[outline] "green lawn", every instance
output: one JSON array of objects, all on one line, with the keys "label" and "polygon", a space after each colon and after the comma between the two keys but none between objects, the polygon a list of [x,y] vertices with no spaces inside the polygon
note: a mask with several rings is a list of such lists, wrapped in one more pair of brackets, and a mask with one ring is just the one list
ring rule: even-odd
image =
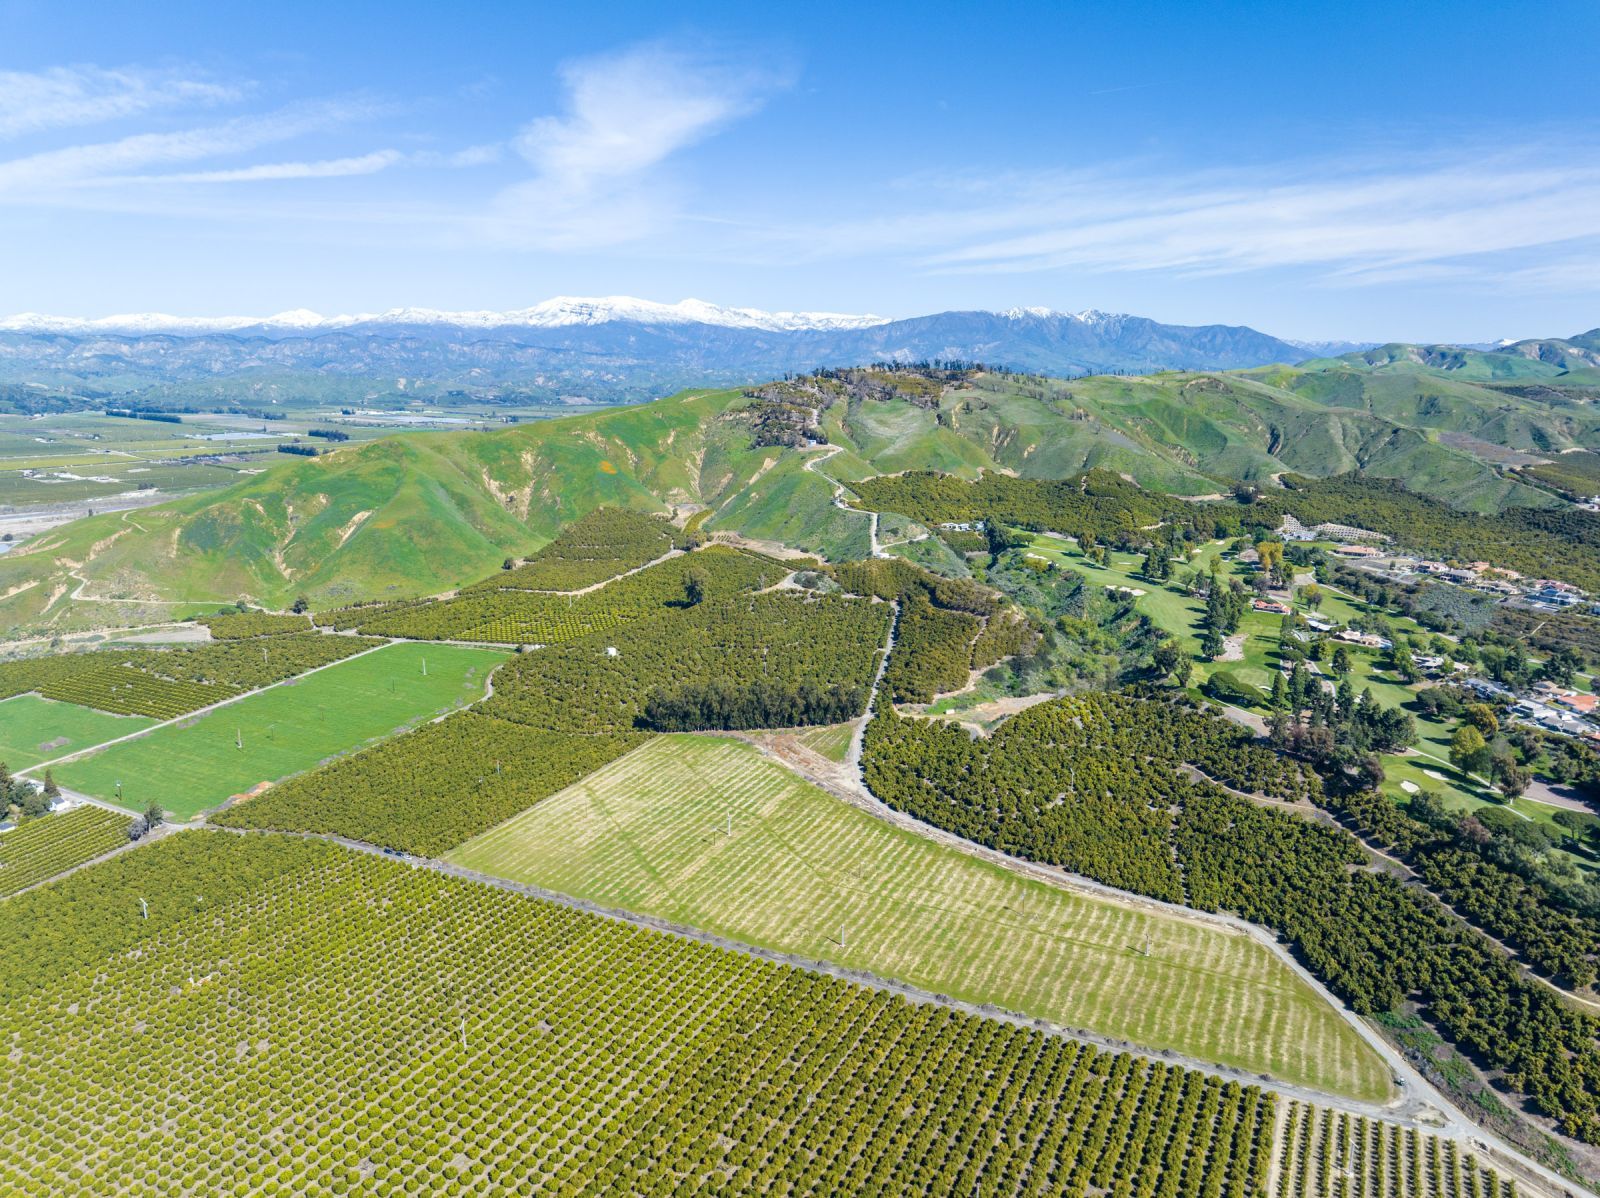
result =
[{"label": "green lawn", "polygon": [[[1205,599],[1185,594],[1175,583],[1157,584],[1141,576],[1142,556],[1111,551],[1109,568],[1087,562],[1075,545],[1057,537],[1036,536],[1029,550],[1074,571],[1094,586],[1124,588],[1142,592],[1135,600],[1135,608],[1171,635],[1194,661],[1192,684],[1197,687],[1214,671],[1227,669],[1244,681],[1263,688],[1269,687],[1277,659],[1277,639],[1282,616],[1247,609],[1238,629],[1244,637],[1242,659],[1214,662],[1200,658],[1200,623],[1205,611]],[[1245,577],[1230,560],[1221,558],[1222,543],[1204,545],[1190,562],[1173,561],[1174,578],[1186,577],[1193,570],[1208,573],[1211,560],[1221,560],[1222,578]]]},{"label": "green lawn", "polygon": [[[1386,778],[1381,790],[1401,801],[1410,795],[1401,782],[1438,794],[1451,809],[1468,810],[1500,802],[1487,784],[1458,770],[1448,762],[1452,724],[1426,718],[1413,701],[1419,688],[1380,668],[1382,653],[1350,644],[1352,685],[1358,693],[1367,688],[1383,706],[1404,706],[1416,719],[1418,739],[1411,754],[1384,757]],[[1136,599],[1136,608],[1177,639],[1191,657],[1199,653],[1199,624],[1205,604],[1168,586],[1158,586],[1140,576],[1142,556],[1111,552],[1109,569],[1087,562],[1073,544],[1056,537],[1035,536],[1031,550],[1085,576],[1092,585],[1126,587],[1146,592]],[[1243,680],[1266,690],[1279,663],[1277,647],[1281,616],[1251,610],[1245,613],[1239,629],[1245,636],[1241,661],[1211,662],[1195,657],[1193,680],[1195,688],[1216,669],[1229,669]],[[1325,586],[1319,614],[1340,624],[1375,612],[1374,607]],[[1220,554],[1220,542],[1205,546],[1192,564],[1174,565],[1175,575],[1194,568],[1208,569],[1209,559]],[[1383,613],[1397,632],[1408,635],[1429,635],[1412,620],[1391,611]],[[1547,824],[1555,809],[1519,799],[1512,808]],[[1234,563],[1222,560],[1225,578],[1238,572]],[[1323,678],[1334,679],[1327,662],[1323,662]]]},{"label": "green lawn", "polygon": [[137,810],[153,800],[178,818],[190,817],[264,781],[275,781],[482,696],[489,671],[507,655],[497,651],[456,646],[409,643],[387,646],[261,692],[190,721],[174,724],[54,768],[62,787],[115,801],[120,780],[123,803]]},{"label": "green lawn", "polygon": [[1378,1102],[1389,1096],[1388,1070],[1346,1023],[1266,948],[1248,936],[1180,915],[1074,893],[1038,882],[877,820],[802,781],[746,743],[716,736],[665,735],[449,853],[448,859],[474,869],[692,925],[741,941],[869,970],[972,1001],[993,1003],[1061,1023]]},{"label": "green lawn", "polygon": [[45,699],[32,693],[0,701],[0,761],[14,771],[94,746],[146,728],[157,721],[137,716],[118,716],[74,704]]}]

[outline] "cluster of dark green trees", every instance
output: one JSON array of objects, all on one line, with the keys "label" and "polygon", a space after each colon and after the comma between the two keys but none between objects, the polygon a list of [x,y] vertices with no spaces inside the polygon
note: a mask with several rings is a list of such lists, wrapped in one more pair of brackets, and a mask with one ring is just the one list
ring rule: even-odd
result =
[{"label": "cluster of dark green trees", "polygon": [[835,724],[857,717],[865,707],[866,695],[863,686],[842,684],[820,685],[804,679],[795,683],[762,678],[745,684],[716,677],[656,691],[646,699],[640,723],[654,730],[664,732],[715,729],[729,730]]},{"label": "cluster of dark green trees", "polygon": [[[13,775],[4,761],[0,761],[0,819],[4,819],[13,807],[17,808],[23,816],[28,817],[42,814],[48,810],[51,798],[31,782]],[[54,789],[53,778],[49,785]]]},{"label": "cluster of dark green trees", "polygon": [[[1379,755],[1399,752],[1416,740],[1415,720],[1401,708],[1385,708],[1375,700],[1369,688],[1357,695],[1350,680],[1348,654],[1341,645],[1335,652],[1334,670],[1340,680],[1332,692],[1324,688],[1301,661],[1294,664],[1287,678],[1276,673],[1268,705],[1272,708],[1268,722],[1269,736],[1275,748],[1301,756],[1339,780],[1344,787],[1361,789],[1375,785],[1384,778]],[[1342,669],[1337,655],[1346,653]]]},{"label": "cluster of dark green trees", "polygon": [[1214,574],[1208,589],[1206,607],[1201,623],[1200,649],[1203,655],[1214,660],[1221,656],[1225,647],[1225,638],[1236,633],[1245,613],[1249,609],[1250,601],[1244,587],[1235,580],[1223,580]]}]

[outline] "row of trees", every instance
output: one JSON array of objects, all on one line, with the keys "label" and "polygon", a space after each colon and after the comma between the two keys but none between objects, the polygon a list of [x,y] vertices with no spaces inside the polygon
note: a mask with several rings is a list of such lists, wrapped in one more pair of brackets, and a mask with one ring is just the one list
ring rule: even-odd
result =
[{"label": "row of trees", "polygon": [[867,695],[863,686],[838,683],[824,686],[808,681],[789,683],[763,679],[746,684],[722,679],[707,679],[657,691],[646,700],[641,721],[651,729],[664,732],[715,729],[745,729],[835,724],[857,717],[864,709]]}]

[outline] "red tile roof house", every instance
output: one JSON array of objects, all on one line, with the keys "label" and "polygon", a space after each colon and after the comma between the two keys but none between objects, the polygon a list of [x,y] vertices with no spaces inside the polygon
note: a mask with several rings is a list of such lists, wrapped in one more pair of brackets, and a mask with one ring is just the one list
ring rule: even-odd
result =
[{"label": "red tile roof house", "polygon": [[1593,715],[1600,706],[1600,698],[1592,694],[1580,692],[1565,692],[1555,697],[1554,702],[1578,713],[1584,715]]}]

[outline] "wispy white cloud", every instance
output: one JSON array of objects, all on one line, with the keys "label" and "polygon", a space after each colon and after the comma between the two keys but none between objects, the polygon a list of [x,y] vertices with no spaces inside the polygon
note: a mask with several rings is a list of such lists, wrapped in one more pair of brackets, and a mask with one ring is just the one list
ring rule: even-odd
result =
[{"label": "wispy white cloud", "polygon": [[364,155],[319,161],[297,161],[266,163],[232,169],[131,176],[109,176],[98,181],[105,185],[122,185],[131,183],[182,184],[227,183],[334,178],[373,174],[406,161],[408,157],[397,150],[386,149]]},{"label": "wispy white cloud", "polygon": [[188,163],[245,152],[337,126],[374,114],[378,107],[368,101],[322,101],[291,106],[273,112],[176,132],[138,134],[113,141],[73,146],[42,152],[0,163],[0,196],[8,193],[34,196],[85,185],[97,186],[109,176],[120,176],[156,167]]},{"label": "wispy white cloud", "polygon": [[1129,272],[1161,270],[1197,274],[1228,274],[1282,268],[1311,268],[1327,281],[1353,284],[1393,277],[1397,269],[1430,270],[1455,260],[1522,251],[1600,235],[1600,158],[1567,155],[1563,166],[1547,167],[1534,157],[1470,150],[1452,161],[1363,164],[1319,163],[1265,173],[1252,170],[1214,171],[1195,176],[1117,175],[1073,181],[1053,195],[1048,179],[1024,208],[997,207],[986,212],[996,232],[926,249],[923,262],[929,269],[975,272],[1022,272],[1070,269]]},{"label": "wispy white cloud", "polygon": [[1582,273],[1558,262],[1529,274],[1531,260],[1561,257],[1562,246],[1600,237],[1600,150],[1566,141],[1558,154],[1536,146],[1512,155],[1498,145],[1463,144],[1449,156],[1398,154],[1360,160],[1316,160],[1178,173],[1158,162],[1128,162],[1093,169],[975,176],[922,175],[885,186],[865,198],[872,211],[858,218],[845,211],[824,222],[748,224],[724,239],[753,260],[796,262],[869,254],[889,255],[916,270],[934,274],[1121,273],[1159,272],[1198,277],[1297,269],[1327,286],[1363,286],[1399,280],[1491,282],[1521,270],[1529,278],[1578,282]]},{"label": "wispy white cloud", "polygon": [[530,247],[577,248],[632,240],[664,226],[673,216],[679,196],[658,170],[674,155],[757,110],[773,92],[788,85],[792,74],[782,66],[750,67],[751,55],[722,55],[671,43],[654,42],[568,64],[560,73],[566,92],[566,112],[533,120],[515,137],[514,146],[536,175],[499,193],[489,212],[473,223],[477,235]]},{"label": "wispy white cloud", "polygon": [[64,66],[38,72],[0,71],[0,139],[60,128],[89,125],[137,116],[157,110],[212,105],[238,100],[245,93],[243,88],[198,77],[194,72],[158,71],[135,67],[108,69],[91,66]]}]

